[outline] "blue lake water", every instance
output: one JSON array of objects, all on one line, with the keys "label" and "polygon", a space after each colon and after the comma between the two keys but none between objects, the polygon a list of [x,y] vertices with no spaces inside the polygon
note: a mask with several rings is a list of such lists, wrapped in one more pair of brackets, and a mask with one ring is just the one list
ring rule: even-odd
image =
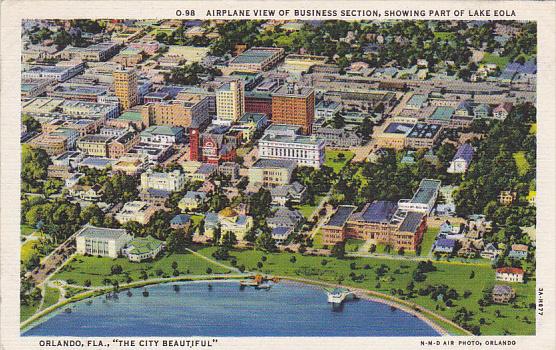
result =
[{"label": "blue lake water", "polygon": [[[380,303],[363,300],[344,302],[343,308],[334,310],[327,302],[325,291],[318,287],[281,281],[269,290],[257,290],[248,286],[241,290],[237,281],[220,282],[210,282],[211,290],[208,282],[186,282],[148,286],[149,296],[144,298],[141,288],[131,290],[133,296],[128,296],[126,291],[120,292],[118,299],[107,299],[103,296],[71,304],[71,314],[64,311],[67,307],[57,311],[38,324],[24,332],[24,336],[231,336],[438,336],[437,332],[424,322],[414,316]],[[174,284],[180,285],[179,292],[174,289]]]}]

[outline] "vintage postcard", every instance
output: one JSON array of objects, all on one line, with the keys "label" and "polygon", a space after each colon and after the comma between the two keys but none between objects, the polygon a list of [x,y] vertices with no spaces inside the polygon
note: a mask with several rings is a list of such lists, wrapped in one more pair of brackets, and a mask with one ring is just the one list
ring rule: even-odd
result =
[{"label": "vintage postcard", "polygon": [[165,349],[188,348],[243,349],[496,349],[555,348],[555,127],[556,2],[413,2],[213,2],[3,1],[2,5],[1,224],[1,349]]}]

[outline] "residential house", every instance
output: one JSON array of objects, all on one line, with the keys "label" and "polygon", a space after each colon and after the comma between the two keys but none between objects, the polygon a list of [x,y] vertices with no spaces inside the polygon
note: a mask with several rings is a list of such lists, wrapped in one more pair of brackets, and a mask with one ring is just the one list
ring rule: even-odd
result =
[{"label": "residential house", "polygon": [[523,283],[524,279],[524,270],[520,268],[510,267],[503,267],[501,268],[497,268],[496,271],[496,280],[500,281],[511,282]]},{"label": "residential house", "polygon": [[205,192],[193,191],[188,191],[183,198],[179,201],[178,206],[182,211],[182,212],[186,212],[193,211],[197,209],[205,202],[207,198],[207,194]]},{"label": "residential house", "polygon": [[506,118],[513,109],[513,104],[509,102],[505,102],[501,104],[494,108],[493,113],[493,118],[495,119],[502,120],[506,119]]},{"label": "residential house", "polygon": [[293,229],[289,227],[279,226],[272,228],[271,234],[272,238],[277,242],[275,243],[281,244],[285,242],[291,234],[293,231]]},{"label": "residential house", "polygon": [[306,187],[296,181],[289,185],[283,185],[274,187],[270,189],[272,200],[272,204],[280,205],[284,206],[289,200],[293,203],[301,203],[304,201],[306,192]]},{"label": "residential house", "polygon": [[515,298],[516,294],[515,295],[515,290],[509,286],[505,285],[495,285],[491,293],[491,299],[494,303],[501,304],[507,304],[512,300]]},{"label": "residential house", "polygon": [[272,214],[272,216],[267,219],[267,223],[270,228],[281,227],[286,227],[294,229],[297,228],[304,218],[299,212],[299,211],[294,209],[290,209],[286,207],[279,207],[277,211]]},{"label": "residential house", "polygon": [[433,245],[433,251],[436,253],[445,253],[449,254],[453,253],[456,247],[456,241],[451,239],[437,239]]},{"label": "residential house", "polygon": [[187,231],[191,224],[191,216],[186,214],[178,214],[171,219],[170,224],[172,229],[184,229]]},{"label": "residential house", "polygon": [[473,109],[473,115],[475,118],[482,119],[489,118],[491,112],[491,108],[488,104],[480,103],[482,104],[477,104]]},{"label": "residential house", "polygon": [[509,252],[508,257],[516,259],[526,259],[528,255],[528,246],[523,244],[513,244],[511,247],[511,251]]},{"label": "residential house", "polygon": [[511,205],[516,198],[517,197],[517,193],[516,192],[508,191],[501,191],[498,197],[499,202],[504,205]]},{"label": "residential house", "polygon": [[141,200],[146,202],[154,206],[160,207],[164,207],[170,198],[171,194],[170,191],[148,188],[141,191],[140,196]]},{"label": "residential house", "polygon": [[480,254],[480,256],[486,259],[494,260],[495,259],[501,254],[502,254],[502,250],[498,248],[497,244],[495,243],[488,243]]},{"label": "residential house", "polygon": [[98,183],[92,186],[75,184],[74,186],[68,188],[69,194],[72,198],[79,199],[86,201],[95,202],[101,201],[104,192],[103,192],[102,188]]},{"label": "residential house", "polygon": [[213,213],[209,212],[205,214],[205,228],[204,235],[214,239],[214,233],[217,227],[220,227],[222,237],[229,232],[234,234],[237,240],[241,241],[253,227],[253,218],[250,216],[238,214],[234,209],[227,207],[222,210],[218,213]]},{"label": "residential house", "polygon": [[465,173],[467,170],[474,154],[474,149],[469,143],[465,143],[459,147],[450,164],[447,170],[448,173]]}]

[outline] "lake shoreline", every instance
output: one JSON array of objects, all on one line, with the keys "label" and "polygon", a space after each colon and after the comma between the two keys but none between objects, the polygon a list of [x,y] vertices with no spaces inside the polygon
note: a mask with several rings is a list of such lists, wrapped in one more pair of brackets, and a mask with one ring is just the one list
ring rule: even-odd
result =
[{"label": "lake shoreline", "polygon": [[[346,287],[355,292],[359,298],[372,302],[384,304],[404,312],[417,318],[425,323],[441,336],[451,335],[445,328],[421,312],[422,308],[417,305],[417,310],[390,299],[385,294],[384,298],[380,293],[364,289],[351,287]],[[20,330],[20,334],[22,334],[43,322],[47,316],[65,306],[87,299],[100,296],[115,291],[111,288],[107,287],[102,289],[83,293],[53,305],[43,310],[21,323]],[[150,285],[160,285],[175,282],[206,282],[215,281],[222,282],[231,281],[248,278],[255,274],[244,274],[246,275],[234,276],[230,275],[222,276],[205,276],[197,278],[189,277],[178,277],[166,279],[159,279],[148,281],[141,281],[121,286],[119,291],[143,287]],[[337,287],[340,285],[315,280],[311,280],[287,276],[276,276],[288,283],[326,287]]]}]

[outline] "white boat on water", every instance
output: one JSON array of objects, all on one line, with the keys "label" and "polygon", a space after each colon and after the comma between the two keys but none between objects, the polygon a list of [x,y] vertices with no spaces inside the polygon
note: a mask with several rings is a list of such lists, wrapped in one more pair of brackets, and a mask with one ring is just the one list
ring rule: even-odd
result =
[{"label": "white boat on water", "polygon": [[327,295],[328,303],[340,304],[344,301],[347,300],[351,300],[355,299],[355,294],[349,290],[344,288],[336,288],[332,290],[327,290]]}]

